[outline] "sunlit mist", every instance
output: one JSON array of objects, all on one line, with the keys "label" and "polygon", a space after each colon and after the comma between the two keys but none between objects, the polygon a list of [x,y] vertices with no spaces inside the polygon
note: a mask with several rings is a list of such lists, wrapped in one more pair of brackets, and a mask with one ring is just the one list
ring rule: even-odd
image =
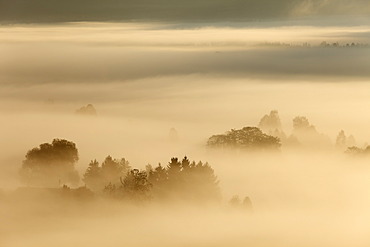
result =
[{"label": "sunlit mist", "polygon": [[[122,8],[123,1],[92,4],[85,14],[80,13],[81,2],[60,4],[60,13],[53,7],[46,11],[35,7],[47,4],[40,0],[27,12],[27,4],[0,1],[0,6],[9,7],[9,12],[0,19],[0,217],[0,246],[8,247],[35,246],[203,246],[328,247],[369,246],[370,168],[370,115],[368,111],[370,100],[370,26],[368,21],[369,4],[364,1],[282,1],[279,7],[270,1],[261,1],[261,6],[248,0],[250,10],[240,13],[232,2],[228,10],[223,8],[227,3],[216,1],[213,14],[196,2],[182,3],[182,8],[171,2],[157,7],[144,0],[138,5],[126,0],[127,10]],[[146,19],[145,10],[152,10]],[[71,7],[75,12],[63,12]]]}]

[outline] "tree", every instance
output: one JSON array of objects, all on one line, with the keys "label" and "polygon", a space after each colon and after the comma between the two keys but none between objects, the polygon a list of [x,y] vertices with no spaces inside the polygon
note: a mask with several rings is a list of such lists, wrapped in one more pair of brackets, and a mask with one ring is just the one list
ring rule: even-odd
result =
[{"label": "tree", "polygon": [[242,204],[242,207],[247,210],[252,211],[253,209],[253,207],[251,199],[249,197],[245,197]]},{"label": "tree", "polygon": [[315,128],[312,124],[311,126],[307,118],[302,116],[298,116],[293,119],[293,130],[296,131],[315,131]]},{"label": "tree", "polygon": [[[126,176],[120,178],[120,186],[111,182],[106,184],[103,192],[110,197],[141,202],[153,199],[162,200],[181,200],[191,202],[202,202],[220,200],[220,190],[218,184],[218,180],[209,164],[200,162],[196,163],[191,161],[185,156],[180,162],[178,158],[172,158],[165,168],[160,164],[154,168],[150,165],[146,165],[146,170],[130,169]],[[92,167],[96,167],[95,162],[92,162],[89,171],[93,171]]]},{"label": "tree", "polygon": [[88,104],[87,106],[84,106],[80,108],[77,111],[76,109],[76,114],[85,115],[96,116],[97,114],[97,112],[95,108],[92,104]]},{"label": "tree", "polygon": [[129,199],[136,201],[145,201],[150,199],[150,193],[149,193],[152,186],[152,185],[148,180],[148,176],[146,172],[147,171],[141,171],[138,169],[132,169],[124,179],[121,178],[121,182],[122,186],[121,189],[123,191],[122,196],[123,194],[124,198]]},{"label": "tree", "polygon": [[62,184],[67,184],[76,185],[79,181],[79,175],[75,168],[75,165],[78,160],[78,152],[75,143],[62,139],[55,139],[50,143],[44,143],[28,151],[23,162],[20,174],[22,181],[28,185],[37,186],[43,186],[56,187]]},{"label": "tree", "polygon": [[211,147],[234,148],[250,149],[259,150],[277,150],[281,146],[280,139],[276,137],[265,134],[257,127],[244,127],[243,129],[237,130],[232,129],[232,130],[223,135],[214,135],[208,139],[207,145]]},{"label": "tree", "polygon": [[168,174],[166,168],[164,168],[159,162],[158,166],[153,169],[153,167],[149,165],[147,167],[148,180],[150,184],[154,185],[153,186],[151,191],[153,198],[160,200],[163,200],[168,198],[169,197],[168,192]]},{"label": "tree", "polygon": [[83,180],[86,185],[87,186],[94,191],[98,191],[105,186],[104,183],[104,181],[102,181],[102,169],[99,165],[99,162],[96,160],[90,162],[86,171],[84,175]]},{"label": "tree", "polygon": [[342,149],[346,148],[347,137],[346,136],[344,131],[342,130],[341,130],[338,135],[336,139],[336,147],[340,149]]},{"label": "tree", "polygon": [[120,182],[120,178],[126,176],[126,175],[130,168],[129,163],[128,161],[123,158],[119,160],[115,159],[114,159],[110,156],[108,156],[104,161],[101,166],[103,179],[105,180],[106,184],[108,183],[119,184]]},{"label": "tree", "polygon": [[219,181],[212,168],[207,162],[205,163],[199,161],[195,166],[195,162],[193,162],[193,166],[191,167],[190,172],[186,174],[185,181],[188,186],[186,187],[190,193],[191,198],[198,201],[200,200],[204,201],[205,200],[216,200],[220,199],[220,194]]},{"label": "tree", "polygon": [[282,143],[286,143],[285,142],[287,138],[282,128],[282,126],[278,111],[274,110],[264,116],[263,116],[258,125],[258,128],[262,130],[265,133],[272,136],[276,137],[280,139]]},{"label": "tree", "polygon": [[269,115],[265,115],[260,121],[258,127],[263,131],[266,133],[271,134],[277,131],[282,131],[282,126],[281,121],[279,116],[278,111],[274,110],[272,111],[271,111]]},{"label": "tree", "polygon": [[242,202],[240,198],[238,195],[235,195],[230,199],[229,204],[232,208],[243,210],[248,212],[252,212],[253,210],[252,202],[250,198],[246,196]]},{"label": "tree", "polygon": [[174,143],[178,142],[179,138],[177,130],[175,128],[171,128],[169,132],[168,138],[170,142]]},{"label": "tree", "polygon": [[157,184],[161,184],[166,183],[164,182],[168,180],[168,177],[166,169],[159,163],[157,167],[153,170],[152,166],[150,165],[147,166],[147,172],[149,180],[149,182]]},{"label": "tree", "polygon": [[[315,126],[310,124],[309,120],[305,117],[301,116],[298,116],[293,119],[293,133],[291,137],[289,137],[289,139],[294,140],[294,139],[298,140],[299,145],[300,147],[313,148],[331,148],[332,146],[332,142],[331,144],[330,138],[325,135],[320,133],[317,131]],[[293,142],[290,142],[291,146],[293,146]]]},{"label": "tree", "polygon": [[355,138],[351,135],[347,137],[345,134],[345,133],[342,129],[338,134],[337,138],[336,139],[336,148],[337,148],[343,151],[344,150],[348,148],[348,147],[352,147],[356,145],[356,143]]},{"label": "tree", "polygon": [[370,154],[370,145],[369,147],[368,145],[363,148],[355,147],[357,146],[348,147],[346,151],[344,152],[347,154],[349,154],[356,157],[368,157]]},{"label": "tree", "polygon": [[151,169],[148,176],[149,180],[153,186],[152,192],[154,197],[159,199],[178,200],[182,200],[196,202],[216,200],[220,199],[220,190],[218,184],[218,180],[214,173],[214,171],[207,163],[197,162],[199,163],[192,162],[185,156],[180,163],[179,158],[172,158],[167,167],[163,168],[160,164],[155,169]]},{"label": "tree", "polygon": [[229,203],[232,207],[239,207],[241,203],[240,197],[238,195],[234,195],[230,200]]},{"label": "tree", "polygon": [[179,158],[171,158],[171,163],[170,161],[167,167],[167,171],[170,177],[173,177],[171,178],[178,176],[179,172],[180,174],[181,168],[182,170],[181,164],[178,159]]},{"label": "tree", "polygon": [[125,177],[130,170],[130,166],[128,161],[123,158],[119,160],[115,159],[114,160],[111,156],[107,156],[101,166],[99,164],[96,160],[91,161],[84,175],[83,181],[85,182],[86,186],[95,191],[101,192],[106,185],[110,184],[118,186],[120,183],[120,179]]}]

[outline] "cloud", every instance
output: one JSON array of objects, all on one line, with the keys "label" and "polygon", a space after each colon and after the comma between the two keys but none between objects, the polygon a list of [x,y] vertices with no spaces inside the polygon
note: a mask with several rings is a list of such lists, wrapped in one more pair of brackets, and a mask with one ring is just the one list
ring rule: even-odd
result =
[{"label": "cloud", "polygon": [[295,6],[292,11],[293,15],[299,16],[306,15],[354,15],[358,14],[365,15],[370,13],[370,2],[365,0],[354,0],[356,1],[350,0],[304,0]]},{"label": "cloud", "polygon": [[9,0],[0,0],[0,21],[5,22],[59,22],[82,21],[181,21],[189,22],[206,21],[224,21],[257,20],[283,18],[291,16],[302,16],[314,14],[332,15],[337,14],[351,15],[360,14],[370,14],[370,6],[368,1],[360,0],[287,0],[169,0],[92,0],[88,1],[84,0],[21,0],[17,1]]}]

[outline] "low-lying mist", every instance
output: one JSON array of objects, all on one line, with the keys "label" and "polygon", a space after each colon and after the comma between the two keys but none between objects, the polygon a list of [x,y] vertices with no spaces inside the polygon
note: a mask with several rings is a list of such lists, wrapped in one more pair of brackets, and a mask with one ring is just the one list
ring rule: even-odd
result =
[{"label": "low-lying mist", "polygon": [[[6,246],[24,246],[26,240],[28,246],[50,245],[57,246],[72,244],[95,246],[105,245],[128,244],[134,246],[150,245],[154,246],[187,245],[222,246],[230,244],[241,246],[248,244],[256,246],[349,246],[367,246],[368,210],[370,202],[367,196],[369,181],[367,176],[369,169],[366,160],[354,160],[337,154],[320,154],[295,152],[278,155],[252,155],[204,154],[218,175],[224,198],[223,202],[212,205],[194,205],[188,202],[154,203],[142,205],[128,204],[118,200],[100,199],[87,199],[59,198],[52,195],[48,196],[43,193],[39,196],[31,193],[27,196],[11,191],[2,193],[1,205],[2,219],[8,223],[1,226],[2,244]],[[253,200],[253,213],[227,204],[233,194],[247,195]]]},{"label": "low-lying mist", "polygon": [[[365,80],[370,76],[366,65],[369,64],[369,26],[331,27],[289,26],[285,27],[196,27],[173,27],[164,25],[84,24],[70,24],[58,26],[20,26],[0,27],[3,35],[0,39],[0,51],[6,59],[0,61],[1,81],[5,84],[28,85],[36,85],[48,83],[76,83],[129,82],[135,79],[143,79],[157,77],[185,76],[195,74],[243,78],[294,79],[319,80],[323,78],[336,81]],[[322,46],[323,41],[332,46]]]},{"label": "low-lying mist", "polygon": [[[370,115],[366,112],[369,98],[369,27],[308,26],[266,27],[174,27],[170,25],[146,24],[73,23],[56,25],[30,25],[0,26],[0,51],[3,58],[0,62],[0,216],[3,223],[0,227],[0,246],[115,246],[119,245],[142,246],[368,246],[370,242],[368,235],[370,198],[368,194],[370,172],[368,150]],[[53,177],[56,173],[46,173],[52,185],[42,185],[42,177],[33,176],[42,165],[61,165],[65,151],[52,152],[54,139],[69,140],[62,145],[74,145],[79,154],[68,163],[75,176],[74,184]],[[123,176],[115,176],[115,181],[105,180],[94,189],[86,177],[89,168],[101,171],[108,162],[127,166]],[[193,195],[199,196],[205,184],[215,186],[217,200],[188,200]],[[176,177],[170,169],[185,158],[189,158],[189,172],[184,164],[174,169],[183,175]],[[262,150],[256,143],[273,140],[275,150]],[[161,171],[169,178],[161,185],[154,171]],[[126,199],[131,191],[140,191],[132,201]],[[199,182],[205,175],[213,181],[204,184]],[[137,195],[144,196],[146,200],[136,200]],[[171,176],[178,184],[168,182]]]}]

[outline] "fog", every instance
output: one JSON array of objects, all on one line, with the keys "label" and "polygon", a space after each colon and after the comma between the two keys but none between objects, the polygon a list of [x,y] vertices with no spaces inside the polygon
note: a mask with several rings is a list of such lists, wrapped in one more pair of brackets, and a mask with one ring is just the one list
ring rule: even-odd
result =
[{"label": "fog", "polygon": [[[369,212],[369,156],[348,154],[346,146],[338,148],[337,134],[343,129],[347,137],[353,134],[358,148],[366,150],[370,137],[368,129],[370,118],[367,109],[369,102],[370,27],[366,25],[346,26],[284,25],[280,27],[200,25],[97,23],[63,23],[65,24],[0,26],[0,150],[0,216],[3,223],[0,227],[0,246],[115,246],[124,244],[134,246],[368,246]],[[126,201],[95,191],[90,198],[76,188],[90,189],[83,177],[91,161],[96,159],[101,165],[108,154],[115,159],[125,158],[132,168],[145,169],[147,164],[167,166],[173,157],[188,157],[190,161],[208,162],[217,177],[221,197],[219,201],[210,203],[181,199],[183,191],[170,200],[154,199],[148,202]],[[76,186],[60,180],[53,186],[38,187],[22,182],[20,171],[32,160],[27,152],[57,138],[76,143],[79,158],[75,165],[80,178]],[[240,148],[213,148],[206,145],[209,137],[245,127],[259,127],[261,118],[277,109],[281,122],[281,129],[286,137],[278,151],[265,152]],[[307,117],[312,141],[304,143],[292,121],[297,116]],[[229,202],[234,195],[250,198],[253,206],[247,209]],[[308,12],[316,4],[306,1]],[[292,136],[297,138],[301,145],[292,142]],[[321,145],[318,136],[327,143]]]},{"label": "fog", "polygon": [[[2,27],[1,52],[6,59],[1,61],[1,78],[4,83],[28,84],[94,82],[113,82],[162,76],[176,76],[194,74],[202,74],[231,77],[244,76],[261,78],[266,77],[283,80],[291,78],[307,79],[313,77],[325,77],[329,80],[367,79],[370,75],[367,66],[369,62],[369,34],[370,30],[368,26],[354,27],[315,27],[306,26],[300,27],[292,26],[276,28],[238,28],[196,27],[181,29],[161,25],[79,24],[71,24],[63,26],[26,26]],[[323,42],[337,43],[343,46],[354,43],[358,45],[357,49],[342,47],[335,49],[328,49],[319,45]],[[311,47],[301,46],[304,44],[311,45]],[[157,63],[160,56],[161,62]]]}]

